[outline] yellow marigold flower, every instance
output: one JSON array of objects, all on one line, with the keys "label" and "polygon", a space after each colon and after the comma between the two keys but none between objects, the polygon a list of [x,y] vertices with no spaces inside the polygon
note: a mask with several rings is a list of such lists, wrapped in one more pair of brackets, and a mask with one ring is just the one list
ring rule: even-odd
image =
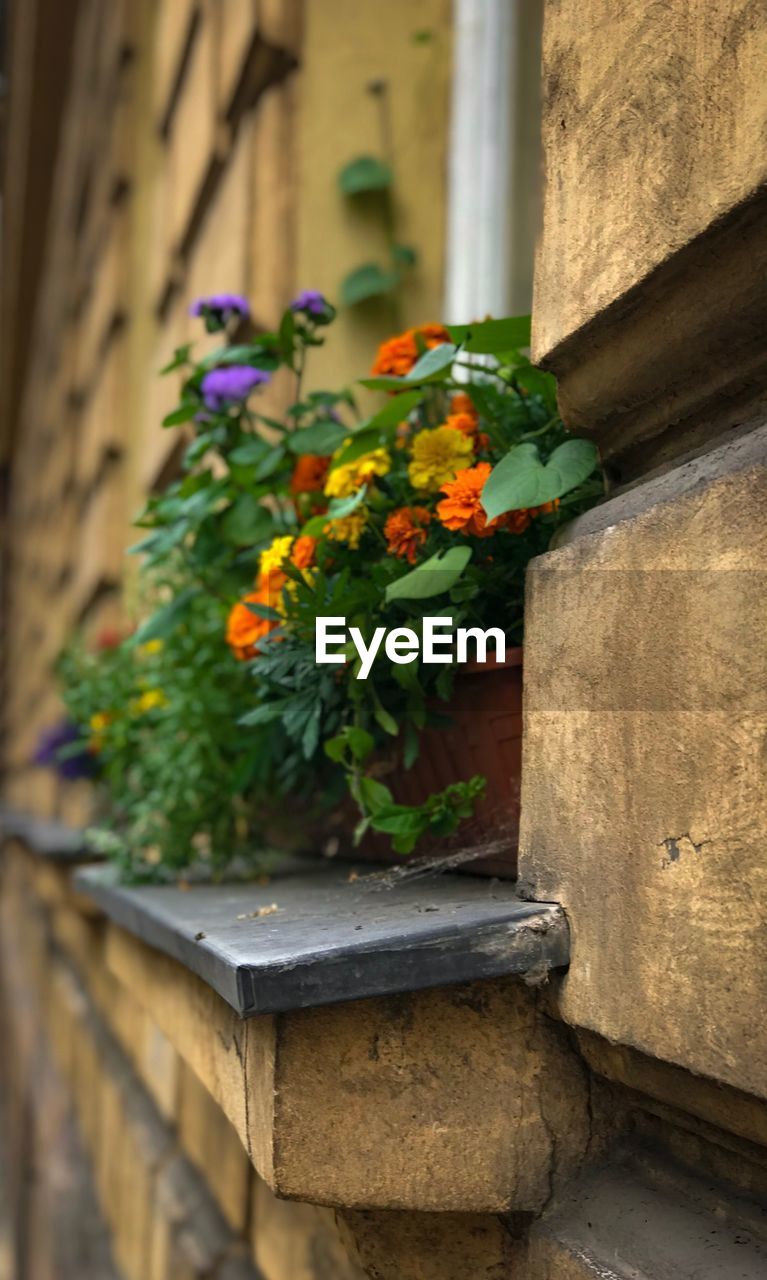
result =
[{"label": "yellow marigold flower", "polygon": [[[288,598],[294,597],[298,588],[298,584],[294,579],[288,578],[280,595],[274,606],[276,610],[282,617],[286,617]],[[301,576],[305,584],[311,586],[315,579],[318,571],[316,567],[309,567],[301,570]]]},{"label": "yellow marigold flower", "polygon": [[139,708],[142,713],[167,705],[167,699],[163,691],[158,688],[153,688],[148,690],[142,694],[138,700]]},{"label": "yellow marigold flower", "polygon": [[416,489],[428,492],[437,491],[446,483],[454,478],[458,470],[468,465],[473,456],[473,440],[448,426],[443,425],[436,428],[420,432],[414,439],[412,447],[412,458],[408,470],[410,481]]},{"label": "yellow marigold flower", "polygon": [[161,652],[164,646],[163,639],[156,638],[148,641],[138,647],[138,653],[142,656],[150,656]]},{"label": "yellow marigold flower", "polygon": [[344,517],[339,517],[330,521],[326,527],[327,536],[333,540],[346,543],[352,549],[356,549],[359,545],[362,534],[366,526],[368,518],[368,510],[363,507]]},{"label": "yellow marigold flower", "polygon": [[329,472],[324,489],[325,495],[329,497],[345,497],[353,494],[364,484],[376,477],[386,475],[391,467],[391,457],[386,449],[378,448],[347,464],[340,466]]},{"label": "yellow marigold flower", "polygon": [[130,712],[134,715],[140,715],[145,714],[154,709],[163,707],[167,705],[167,699],[163,691],[158,688],[149,688],[138,697],[132,700],[130,704]]},{"label": "yellow marigold flower", "polygon": [[259,565],[261,575],[268,576],[281,569],[290,554],[294,540],[291,535],[276,536],[269,547],[261,553]]},{"label": "yellow marigold flower", "polygon": [[93,714],[90,718],[89,725],[93,733],[97,735],[101,733],[107,728],[111,721],[111,715],[107,712],[99,712]]}]

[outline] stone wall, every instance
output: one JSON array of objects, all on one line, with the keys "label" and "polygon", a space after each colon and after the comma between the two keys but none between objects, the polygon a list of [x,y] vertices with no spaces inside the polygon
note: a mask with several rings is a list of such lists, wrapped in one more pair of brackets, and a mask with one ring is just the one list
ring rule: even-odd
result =
[{"label": "stone wall", "polygon": [[[504,978],[243,1019],[194,972],[99,914],[57,863],[6,840],[0,898],[3,994],[21,1187],[49,1155],[45,1097],[74,1098],[80,1141],[121,1276],[373,1280],[630,1280],[757,1280],[767,1269],[767,1127],[765,1057],[764,569],[765,563],[764,169],[764,10],[750,1],[645,5],[549,0],[544,41],[546,188],[536,281],[534,356],[558,375],[564,419],[598,440],[611,478],[609,500],[571,525],[559,545],[530,566],[519,893],[564,907],[571,932],[570,965],[550,977]],[[81,797],[65,800],[26,763],[37,730],[54,710],[51,662],[70,627],[118,621],[121,560],[132,504],[173,471],[173,449],[157,425],[170,393],[153,371],[189,332],[186,299],[213,285],[246,289],[268,325],[298,282],[326,288],[354,259],[363,232],[329,193],[342,152],[323,91],[328,80],[348,116],[366,97],[314,5],[220,3],[106,6],[83,0],[76,28],[38,316],[14,419],[6,566],[6,797],[18,807],[81,816]],[[435,231],[417,291],[402,300],[405,320],[425,320],[439,295],[441,121],[449,41],[446,6],[433,0],[423,10],[439,36],[403,56],[394,116],[404,175],[428,174],[439,213],[410,210],[415,237]],[[31,1208],[21,1235],[36,1266],[23,1280],[64,1275],[42,1222],[45,1187],[25,1198]],[[370,37],[359,79],[376,70],[380,7],[322,0],[322,13]],[[412,7],[395,5],[386,12],[387,42],[410,29]],[[356,363],[369,320],[359,333],[343,322]],[[371,124],[362,110],[353,127],[361,148]],[[315,239],[318,215],[333,261]],[[380,56],[395,76],[393,43]]]},{"label": "stone wall", "polygon": [[[397,326],[439,319],[442,288],[445,167],[451,32],[447,0],[429,0],[416,25],[405,0],[379,8],[334,0],[307,6],[299,0],[132,0],[124,3],[78,0],[58,48],[38,50],[34,32],[61,20],[53,0],[36,0],[13,11],[10,60],[11,109],[6,199],[17,220],[5,245],[3,296],[6,338],[2,447],[7,473],[4,704],[6,802],[80,822],[87,812],[88,793],[59,787],[50,773],[29,768],[38,732],[59,714],[52,667],[64,641],[78,628],[90,639],[124,622],[125,548],[137,539],[129,524],[147,493],[168,481],[177,463],[180,437],[159,425],[178,392],[174,379],[157,377],[177,346],[200,335],[200,324],[187,314],[191,298],[223,288],[248,295],[257,328],[272,328],[298,287],[321,287],[333,298],[346,271],[382,253],[381,217],[351,210],[337,188],[337,171],[359,153],[380,152],[383,143],[377,101],[367,90],[372,79],[387,83],[400,236],[421,248],[421,260],[397,307],[378,301],[341,316],[333,342],[308,371],[316,385],[342,384],[366,373],[377,343]],[[43,118],[56,107],[41,91],[67,55],[70,69],[61,90],[59,137],[44,138],[48,151],[35,149]],[[41,228],[37,192],[23,185],[27,167],[52,169],[49,216]],[[34,228],[40,243],[38,270],[15,271]],[[278,411],[288,393],[277,378],[268,393],[267,411]],[[414,42],[415,27],[431,32],[425,43]],[[27,309],[33,313],[29,334],[20,326]]]}]

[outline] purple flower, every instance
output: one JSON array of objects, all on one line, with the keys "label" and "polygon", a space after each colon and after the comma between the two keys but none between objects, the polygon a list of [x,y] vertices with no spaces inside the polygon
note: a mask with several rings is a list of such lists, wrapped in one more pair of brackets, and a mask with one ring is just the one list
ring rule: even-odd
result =
[{"label": "purple flower", "polygon": [[246,319],[250,316],[249,302],[241,295],[230,293],[220,293],[196,299],[190,307],[189,311],[192,316],[203,317],[209,327],[222,328],[235,317]]},{"label": "purple flower", "polygon": [[98,762],[92,753],[83,746],[82,750],[68,753],[62,758],[61,754],[65,749],[83,741],[84,735],[81,729],[67,717],[41,733],[32,761],[39,766],[54,769],[62,779],[72,781],[94,777],[98,772]]},{"label": "purple flower", "polygon": [[316,290],[304,290],[290,303],[290,309],[295,312],[303,312],[314,318],[325,318],[333,309],[322,293]]},{"label": "purple flower", "polygon": [[234,403],[245,401],[256,386],[268,382],[271,376],[266,372],[246,365],[231,365],[217,368],[208,372],[201,381],[201,389],[206,407],[213,412],[219,411]]}]

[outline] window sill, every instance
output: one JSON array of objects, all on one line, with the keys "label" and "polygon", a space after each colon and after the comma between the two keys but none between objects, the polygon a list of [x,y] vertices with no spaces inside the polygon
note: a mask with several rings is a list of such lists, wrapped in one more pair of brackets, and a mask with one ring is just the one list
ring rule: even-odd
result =
[{"label": "window sill", "polygon": [[248,883],[179,887],[120,885],[112,866],[90,866],[75,873],[75,888],[92,898],[111,920],[146,943],[168,954],[205,981],[242,1017],[304,1008],[509,975],[544,977],[549,970],[568,964],[569,934],[565,914],[556,904],[524,902],[517,895],[512,884],[464,876],[443,876],[381,888],[365,874],[350,881],[348,865],[315,863],[305,859],[274,875],[267,885]]}]

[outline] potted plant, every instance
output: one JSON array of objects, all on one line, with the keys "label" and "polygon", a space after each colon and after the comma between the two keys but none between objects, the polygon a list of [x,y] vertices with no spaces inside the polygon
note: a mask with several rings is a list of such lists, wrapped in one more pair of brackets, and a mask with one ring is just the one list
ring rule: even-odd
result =
[{"label": "potted plant", "polygon": [[[553,382],[525,356],[529,322],[516,318],[460,327],[422,326],[383,343],[364,388],[383,395],[379,408],[362,418],[355,393],[304,390],[306,360],[334,320],[334,309],[321,294],[308,290],[295,299],[276,333],[250,335],[246,300],[230,294],[201,299],[194,309],[223,344],[198,362],[183,347],[165,372],[182,375],[181,403],[164,424],[192,431],[179,479],[150,501],[139,518],[145,605],[152,610],[129,640],[106,656],[70,650],[62,664],[68,710],[97,742],[117,818],[114,840],[133,875],[207,856],[218,865],[234,854],[270,843],[368,847],[400,857],[416,850],[488,844],[514,852],[518,812],[524,576],[528,560],[546,549],[561,522],[597,500],[604,489],[593,445],[568,437],[557,414]],[[282,419],[259,412],[258,391],[280,368],[294,379],[295,400]],[[491,632],[492,660],[470,648],[478,632]]]}]

